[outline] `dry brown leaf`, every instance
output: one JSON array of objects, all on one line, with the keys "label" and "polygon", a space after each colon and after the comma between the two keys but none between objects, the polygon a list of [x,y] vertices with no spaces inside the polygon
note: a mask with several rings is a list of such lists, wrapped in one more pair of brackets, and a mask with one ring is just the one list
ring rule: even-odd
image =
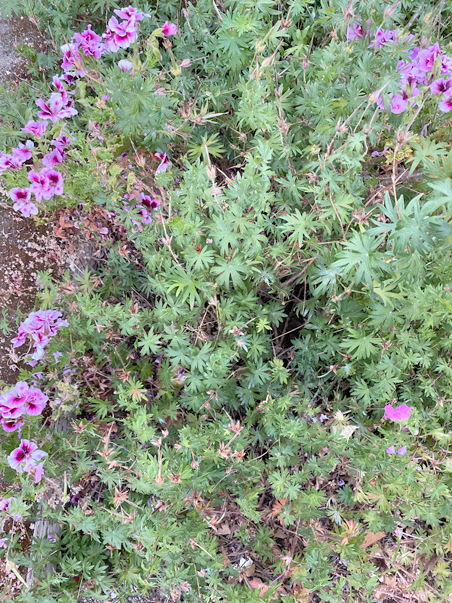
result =
[{"label": "dry brown leaf", "polygon": [[360,549],[364,549],[370,546],[371,546],[386,536],[384,532],[379,532],[375,533],[371,532],[373,531],[367,530],[364,540],[360,546]]}]

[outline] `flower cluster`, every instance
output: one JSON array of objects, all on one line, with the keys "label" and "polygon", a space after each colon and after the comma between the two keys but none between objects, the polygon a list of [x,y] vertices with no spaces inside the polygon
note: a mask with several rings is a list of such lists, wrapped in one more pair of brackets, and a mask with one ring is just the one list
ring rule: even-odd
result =
[{"label": "flower cluster", "polygon": [[49,342],[50,338],[56,335],[60,327],[67,326],[70,324],[65,320],[61,320],[61,312],[50,310],[38,310],[40,311],[30,313],[26,320],[20,324],[17,337],[12,340],[13,347],[19,347],[23,345],[27,339],[27,335],[31,335],[35,349],[29,362],[30,366],[35,366],[39,360],[43,357],[45,347]]},{"label": "flower cluster", "polygon": [[35,483],[39,483],[43,475],[43,468],[44,460],[40,463],[39,461],[47,456],[47,453],[39,449],[36,444],[28,440],[22,439],[19,447],[13,450],[8,457],[8,464],[19,473],[25,472],[34,474],[35,479]]},{"label": "flower cluster", "polygon": [[24,382],[18,382],[12,390],[0,395],[0,422],[5,432],[12,432],[23,427],[24,421],[20,418],[25,414],[35,416],[39,415],[45,407],[49,398],[39,389],[34,387],[30,387]]},{"label": "flower cluster", "polygon": [[[136,203],[134,207],[140,211],[141,217],[141,222],[144,224],[148,224],[153,221],[149,212],[156,209],[160,206],[160,202],[156,199],[142,193],[141,193],[138,199],[139,203]],[[125,195],[124,207],[127,212],[129,212],[131,208],[129,204],[130,197],[129,193]],[[139,222],[133,219],[131,220],[136,226],[140,226]]]}]

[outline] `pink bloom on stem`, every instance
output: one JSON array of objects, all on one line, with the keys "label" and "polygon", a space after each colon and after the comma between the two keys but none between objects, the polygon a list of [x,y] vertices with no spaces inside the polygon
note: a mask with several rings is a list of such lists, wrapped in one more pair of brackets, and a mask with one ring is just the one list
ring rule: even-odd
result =
[{"label": "pink bloom on stem", "polygon": [[67,118],[77,114],[77,111],[68,104],[64,103],[61,93],[52,93],[48,102],[48,104],[41,98],[36,101],[37,106],[42,110],[37,112],[38,116],[45,120],[50,120],[55,122],[62,118]]},{"label": "pink bloom on stem", "polygon": [[24,439],[22,439],[19,447],[13,450],[7,458],[9,466],[21,474],[22,471],[29,472],[32,467],[36,467],[38,461],[47,456],[47,453],[38,449],[38,446],[34,443]]},{"label": "pink bloom on stem", "polygon": [[131,73],[134,73],[133,66],[132,62],[124,59],[118,62],[118,66],[123,72],[127,71],[131,71]]},{"label": "pink bloom on stem", "polygon": [[451,111],[452,109],[452,98],[446,98],[446,99],[442,101],[438,104],[438,108],[443,112],[447,113]]},{"label": "pink bloom on stem", "polygon": [[65,105],[69,102],[68,94],[65,87],[63,83],[58,76],[54,76],[53,79],[53,84],[62,98],[63,104]]},{"label": "pink bloom on stem", "polygon": [[61,46],[61,51],[63,52],[63,56],[62,69],[66,72],[71,71],[74,66],[76,70],[76,73],[80,76],[84,76],[86,73],[82,67],[82,60],[78,51],[79,51],[78,45],[74,43],[69,43]]},{"label": "pink bloom on stem", "polygon": [[115,52],[120,48],[127,48],[137,39],[137,28],[135,19],[131,19],[119,23],[116,17],[111,17],[108,23],[107,29],[104,35],[105,39],[105,47],[108,51]]},{"label": "pink bloom on stem", "polygon": [[45,155],[42,160],[42,163],[46,166],[50,168],[56,167],[57,165],[62,163],[64,158],[64,151],[60,152],[59,148],[55,148],[52,152]]},{"label": "pink bloom on stem", "polygon": [[407,448],[405,445],[397,450],[397,454],[401,456],[405,456],[407,452]]},{"label": "pink bloom on stem", "polygon": [[404,404],[395,408],[391,405],[385,405],[385,417],[391,420],[396,421],[402,421],[406,420],[411,416],[411,412],[413,409],[413,407],[410,407]]},{"label": "pink bloom on stem", "polygon": [[430,87],[432,94],[437,95],[447,94],[447,93],[452,87],[452,79],[446,80],[442,79],[438,79],[433,82]]},{"label": "pink bloom on stem", "polygon": [[164,153],[154,153],[155,158],[159,160],[160,162],[159,166],[157,167],[156,174],[166,171],[170,164],[170,161],[168,155]]},{"label": "pink bloom on stem", "polygon": [[22,164],[17,158],[11,155],[7,154],[3,152],[0,152],[0,174],[7,169],[21,169]]},{"label": "pink bloom on stem", "polygon": [[36,173],[34,170],[30,170],[28,174],[28,178],[31,183],[29,189],[35,196],[37,202],[41,202],[43,198],[47,198],[48,193],[50,185],[49,180],[42,171],[40,173]]},{"label": "pink bloom on stem", "polygon": [[34,134],[38,138],[42,136],[45,131],[47,127],[47,121],[37,121],[29,120],[25,126],[22,130],[26,133]]},{"label": "pink bloom on stem", "polygon": [[25,403],[25,411],[28,415],[32,416],[36,416],[40,414],[43,410],[47,404],[48,398],[40,389],[32,387],[28,391]]},{"label": "pink bloom on stem", "polygon": [[78,47],[83,53],[85,57],[92,56],[97,59],[100,58],[105,49],[102,43],[102,38],[91,29],[91,25],[88,25],[88,28],[84,31],[80,33],[75,33],[73,38]]},{"label": "pink bloom on stem", "polygon": [[141,193],[139,199],[140,203],[146,207],[147,208],[152,209],[156,209],[160,206],[160,202],[158,199],[152,198],[148,195]]},{"label": "pink bloom on stem", "polygon": [[399,114],[405,111],[406,110],[408,105],[406,100],[399,94],[395,94],[390,97],[391,99],[391,105],[390,109],[393,114]]},{"label": "pink bloom on stem", "polygon": [[161,28],[164,36],[176,35],[178,33],[178,29],[176,24],[170,23],[166,21]]},{"label": "pink bloom on stem", "polygon": [[18,162],[22,164],[26,161],[32,157],[32,153],[30,149],[26,146],[24,146],[17,148],[13,148],[12,151],[13,156]]},{"label": "pink bloom on stem", "polygon": [[14,432],[16,429],[20,429],[24,424],[24,423],[25,422],[20,419],[15,419],[1,418],[0,423],[2,427],[5,432],[10,433]]},{"label": "pink bloom on stem", "polygon": [[71,143],[71,139],[68,137],[62,134],[60,134],[57,138],[52,141],[51,144],[57,148],[60,152],[61,153],[63,152],[65,147],[69,146]]},{"label": "pink bloom on stem", "polygon": [[63,182],[63,178],[61,174],[51,168],[46,168],[41,171],[41,174],[45,175],[49,181],[49,185],[48,192],[43,196],[46,200],[50,199],[54,194],[59,196],[63,194],[64,186]]},{"label": "pink bloom on stem", "polygon": [[395,445],[391,446],[387,448],[386,447],[386,452],[389,454],[395,454],[396,450],[395,452],[395,446],[393,446]]},{"label": "pink bloom on stem", "polygon": [[16,202],[13,207],[16,211],[20,211],[24,217],[29,217],[38,213],[38,209],[36,205],[32,202],[28,200],[21,200]]},{"label": "pink bloom on stem", "polygon": [[437,57],[442,57],[441,51],[438,43],[436,43],[428,48],[424,50],[420,51],[416,58],[419,69],[424,72],[428,72],[432,71]]},{"label": "pink bloom on stem", "polygon": [[145,19],[143,18],[151,16],[131,6],[128,7],[121,9],[115,9],[114,11],[120,18],[125,19],[129,19],[134,18],[138,21]]},{"label": "pink bloom on stem", "polygon": [[17,202],[22,201],[29,201],[31,196],[31,194],[30,189],[24,189],[19,187],[15,187],[17,188],[14,188],[9,191],[9,195],[12,200]]},{"label": "pink bloom on stem", "polygon": [[33,466],[31,473],[33,474],[34,472],[34,483],[36,484],[40,482],[43,476],[44,472],[43,468],[44,462],[44,461],[39,464]]},{"label": "pink bloom on stem", "polygon": [[347,36],[348,40],[351,41],[361,38],[364,36],[364,32],[363,27],[362,25],[358,23],[354,23],[349,26]]}]

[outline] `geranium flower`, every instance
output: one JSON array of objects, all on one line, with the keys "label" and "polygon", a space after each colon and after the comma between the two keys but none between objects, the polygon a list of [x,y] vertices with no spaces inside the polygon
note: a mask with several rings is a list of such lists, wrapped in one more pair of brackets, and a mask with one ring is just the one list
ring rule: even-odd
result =
[{"label": "geranium flower", "polygon": [[438,108],[443,112],[447,113],[451,111],[452,109],[452,98],[446,98],[446,99],[442,101],[438,104]]},{"label": "geranium flower", "polygon": [[407,448],[405,445],[397,450],[397,454],[401,456],[405,456],[407,452]]},{"label": "geranium flower", "polygon": [[347,39],[350,41],[361,38],[364,36],[364,32],[363,27],[360,23],[354,23],[349,26],[347,35]]},{"label": "geranium flower", "polygon": [[37,173],[33,170],[30,170],[28,174],[28,178],[31,183],[29,189],[35,196],[37,202],[41,202],[43,197],[46,198],[48,194],[50,185],[49,180],[43,172]]},{"label": "geranium flower", "polygon": [[442,56],[439,45],[437,42],[430,47],[424,50],[420,51],[416,58],[419,69],[424,72],[429,72],[433,70],[433,67],[437,58]]},{"label": "geranium flower", "polygon": [[391,420],[396,421],[402,421],[406,420],[411,416],[411,412],[413,409],[413,407],[410,407],[404,404],[395,408],[391,405],[385,405],[385,416]]},{"label": "geranium flower", "polygon": [[107,29],[104,35],[105,39],[105,48],[111,52],[115,52],[120,48],[127,48],[137,39],[137,28],[135,19],[131,19],[119,23],[116,17],[111,17],[108,23]]},{"label": "geranium flower", "polygon": [[133,65],[130,61],[123,59],[118,62],[118,66],[123,72],[127,71],[131,71],[131,73],[134,73],[133,66]]},{"label": "geranium flower", "polygon": [[50,120],[55,122],[62,118],[67,118],[77,114],[77,111],[70,105],[64,103],[61,93],[52,93],[47,104],[42,98],[36,100],[36,105],[42,109],[36,113],[38,116],[45,120]]},{"label": "geranium flower", "polygon": [[129,19],[134,18],[138,21],[144,20],[144,17],[149,17],[151,16],[131,6],[128,7],[121,9],[115,9],[114,11],[120,18],[125,19]]},{"label": "geranium flower", "polygon": [[25,126],[22,130],[26,133],[29,133],[34,135],[38,138],[42,136],[46,130],[48,121],[37,121],[29,120]]},{"label": "geranium flower", "polygon": [[404,99],[402,95],[398,94],[395,94],[390,96],[391,100],[391,105],[390,109],[393,114],[399,114],[403,112],[407,109],[408,103],[407,105],[407,100]]},{"label": "geranium flower", "polygon": [[84,31],[80,33],[75,33],[73,37],[80,51],[81,49],[85,57],[92,56],[97,59],[101,57],[102,54],[105,50],[102,42],[102,38],[91,29],[91,25],[88,25],[88,28]]},{"label": "geranium flower", "polygon": [[61,153],[63,152],[65,147],[69,146],[71,143],[71,139],[67,136],[60,134],[56,139],[52,140],[51,144],[58,149]]},{"label": "geranium flower", "polygon": [[178,29],[176,24],[170,23],[166,21],[161,28],[164,36],[176,35],[178,33]]},{"label": "geranium flower", "polygon": [[42,163],[46,166],[50,168],[56,167],[57,165],[62,163],[64,158],[64,151],[60,152],[59,148],[55,148],[52,152],[45,155],[42,160]]},{"label": "geranium flower", "polygon": [[63,59],[61,67],[66,72],[71,71],[74,66],[78,75],[83,77],[86,73],[82,67],[82,59],[78,51],[79,49],[77,44],[73,43],[69,43],[61,46],[61,50],[63,53]]},{"label": "geranium flower", "polygon": [[389,454],[395,454],[395,446],[393,445],[391,446],[387,448],[386,447],[386,452]]},{"label": "geranium flower", "polygon": [[44,199],[49,200],[54,194],[59,196],[63,194],[64,186],[63,182],[63,178],[61,174],[51,168],[44,168],[40,173],[46,176],[49,182],[49,186],[48,191],[44,196],[43,194]]},{"label": "geranium flower", "polygon": [[452,87],[452,78],[448,80],[440,79],[436,80],[431,84],[430,89],[433,95],[439,95],[446,94]]},{"label": "geranium flower", "polygon": [[17,148],[13,148],[12,151],[13,157],[21,164],[22,164],[33,156],[32,155],[31,149],[24,145]]},{"label": "geranium flower", "polygon": [[18,429],[19,429],[24,425],[24,421],[19,418],[20,419],[14,419],[2,418],[1,420],[0,418],[0,423],[2,427],[5,432],[11,433]]},{"label": "geranium flower", "polygon": [[15,158],[11,155],[7,154],[3,152],[0,152],[0,174],[7,169],[19,169],[22,164]]},{"label": "geranium flower", "polygon": [[158,160],[160,161],[160,163],[158,167],[157,166],[156,174],[166,171],[170,164],[170,161],[168,155],[164,153],[154,153],[154,157]]},{"label": "geranium flower", "polygon": [[22,439],[19,447],[12,451],[8,457],[8,464],[20,474],[22,471],[29,472],[32,467],[36,467],[40,460],[47,456],[47,453],[38,449],[38,446],[34,443],[24,439]]},{"label": "geranium flower", "polygon": [[139,197],[139,200],[141,204],[150,209],[156,209],[160,206],[160,202],[159,200],[154,198],[154,199],[148,195],[141,193]]}]

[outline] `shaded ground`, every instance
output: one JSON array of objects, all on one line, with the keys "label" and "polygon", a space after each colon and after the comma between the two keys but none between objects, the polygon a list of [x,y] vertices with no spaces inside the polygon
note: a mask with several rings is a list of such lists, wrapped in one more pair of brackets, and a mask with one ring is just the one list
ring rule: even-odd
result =
[{"label": "shaded ground", "polygon": [[27,44],[33,46],[39,51],[45,51],[46,45],[37,27],[26,18],[12,15],[11,19],[5,19],[1,18],[1,1],[0,3],[0,80],[13,80],[18,76],[20,76],[23,68],[23,60],[15,51],[15,47],[19,44]]}]

